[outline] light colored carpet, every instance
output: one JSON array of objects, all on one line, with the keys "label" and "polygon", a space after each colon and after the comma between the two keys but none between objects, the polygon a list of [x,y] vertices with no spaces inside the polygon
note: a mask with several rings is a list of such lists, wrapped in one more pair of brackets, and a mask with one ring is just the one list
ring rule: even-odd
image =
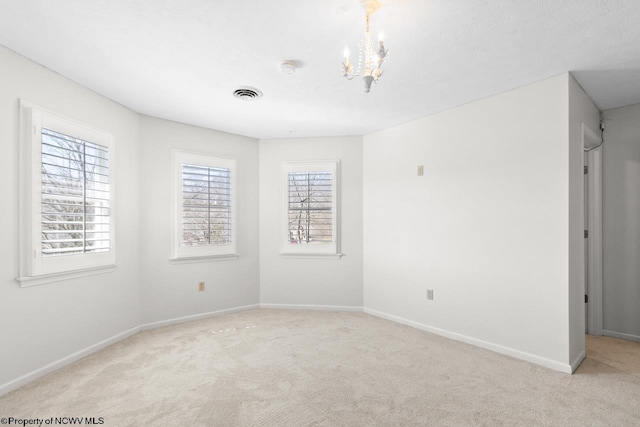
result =
[{"label": "light colored carpet", "polygon": [[143,332],[75,363],[0,398],[0,417],[42,418],[54,416],[104,417],[105,426],[450,426],[481,425],[640,426],[640,344],[605,338],[588,337],[588,357],[575,375],[564,374],[363,314],[263,309],[239,313]]}]

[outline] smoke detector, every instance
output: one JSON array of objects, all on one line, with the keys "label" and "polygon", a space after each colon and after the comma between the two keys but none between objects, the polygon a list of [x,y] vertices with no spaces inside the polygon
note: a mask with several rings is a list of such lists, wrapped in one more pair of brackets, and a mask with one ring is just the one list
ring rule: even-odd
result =
[{"label": "smoke detector", "polygon": [[258,89],[249,86],[245,86],[237,89],[232,94],[237,98],[245,101],[256,100],[262,97],[263,93]]},{"label": "smoke detector", "polygon": [[286,60],[288,61],[283,61],[280,65],[280,70],[283,74],[290,75],[295,74],[297,66],[295,62],[296,61],[292,61]]}]

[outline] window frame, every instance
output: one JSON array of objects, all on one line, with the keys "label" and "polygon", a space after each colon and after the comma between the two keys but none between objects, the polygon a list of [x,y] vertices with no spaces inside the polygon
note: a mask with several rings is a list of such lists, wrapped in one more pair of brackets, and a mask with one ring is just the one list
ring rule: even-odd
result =
[{"label": "window frame", "polygon": [[[318,161],[286,161],[282,163],[282,207],[281,216],[282,220],[281,233],[281,256],[299,258],[338,258],[342,257],[340,239],[341,235],[340,224],[340,160],[320,160]],[[332,175],[332,242],[329,244],[309,245],[305,244],[291,244],[289,238],[289,174],[296,172],[330,172]]]},{"label": "window frame", "polygon": [[[238,234],[237,217],[237,163],[236,159],[225,158],[173,149],[172,154],[172,207],[171,254],[170,261],[175,262],[201,262],[232,259],[238,258],[237,247]],[[229,244],[221,245],[213,245],[213,244],[193,246],[182,245],[183,222],[182,199],[182,168],[185,164],[208,167],[229,169],[230,173],[231,223],[231,238]]]},{"label": "window frame", "polygon": [[[111,134],[95,127],[64,116],[22,100],[20,100],[20,177],[19,181],[20,207],[20,275],[17,279],[23,287],[53,282],[111,271],[115,268],[116,259],[115,180],[115,140]],[[108,251],[92,253],[73,254],[44,257],[42,253],[42,192],[42,128],[45,128],[92,143],[107,147],[109,154],[109,233],[110,247]]]}]

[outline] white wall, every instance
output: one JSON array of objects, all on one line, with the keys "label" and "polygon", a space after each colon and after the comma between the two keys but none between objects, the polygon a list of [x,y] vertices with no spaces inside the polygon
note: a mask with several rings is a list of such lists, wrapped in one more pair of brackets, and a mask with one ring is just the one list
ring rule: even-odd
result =
[{"label": "white wall", "polygon": [[[362,307],[362,137],[330,137],[318,138],[275,140],[260,140],[260,147],[260,300],[262,304],[280,304],[353,307]],[[332,160],[341,159],[341,208],[342,252],[346,255],[341,259],[302,259],[281,257],[283,201],[282,162],[298,160]]]},{"label": "white wall", "polygon": [[[568,74],[563,75],[369,135],[364,137],[364,304],[371,313],[389,316],[557,369],[569,370],[569,312],[568,308],[569,216]],[[424,165],[424,177],[416,176],[416,165]],[[427,288],[434,290],[434,301],[426,300]]]},{"label": "white wall", "polygon": [[[150,323],[259,303],[258,235],[258,140],[150,117],[140,116],[141,159],[140,163],[141,215],[141,233],[142,323]],[[175,148],[193,153],[237,160],[237,250],[240,256],[235,260],[182,264],[170,263],[172,165],[171,150]],[[202,280],[206,285],[205,292],[198,292],[198,284]]]},{"label": "white wall", "polygon": [[571,75],[569,75],[569,174],[570,178],[569,185],[569,323],[570,340],[569,359],[575,368],[585,355],[585,315],[584,310],[585,280],[584,229],[588,228],[584,224],[583,168],[584,164],[583,145],[583,124],[596,134],[599,129],[600,113],[598,109]]},{"label": "white wall", "polygon": [[606,111],[603,151],[603,328],[605,334],[631,339],[640,340],[640,105],[637,105]]},{"label": "white wall", "polygon": [[[138,325],[140,304],[138,227],[139,223],[138,116],[134,113],[0,46],[0,139],[4,153],[0,158],[0,199],[5,203],[0,212],[0,234],[3,240],[0,246],[0,348],[0,392],[11,381]],[[15,279],[18,275],[18,99],[22,99],[109,132],[115,137],[115,215],[117,223],[117,268],[115,272],[21,289]]]}]

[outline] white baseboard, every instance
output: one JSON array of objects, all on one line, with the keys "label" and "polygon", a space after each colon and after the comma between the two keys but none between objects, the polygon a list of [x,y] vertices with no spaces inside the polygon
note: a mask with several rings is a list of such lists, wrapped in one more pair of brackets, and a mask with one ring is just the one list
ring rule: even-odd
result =
[{"label": "white baseboard", "polygon": [[571,373],[574,373],[586,357],[586,350],[585,348],[571,364]]},{"label": "white baseboard", "polygon": [[210,312],[176,318],[160,321],[143,324],[139,327],[142,331],[152,329],[164,327],[176,324],[190,322],[196,320],[238,312],[260,308],[260,304],[254,304],[245,306],[237,307]]},{"label": "white baseboard", "polygon": [[364,312],[371,315],[402,324],[451,339],[469,344],[522,360],[543,366],[558,371],[568,373],[572,373],[573,369],[572,365],[567,364],[503,346],[445,330],[400,317],[388,314],[364,307]]},{"label": "white baseboard", "polygon": [[280,304],[260,303],[260,308],[269,309],[288,309],[309,310],[332,311],[355,312],[362,312],[364,308],[355,306],[343,306],[321,305],[311,305],[289,304]]},{"label": "white baseboard", "polygon": [[633,341],[640,342],[640,336],[612,331],[608,330],[602,330],[602,334],[606,336]]},{"label": "white baseboard", "polygon": [[[221,315],[260,308],[271,309],[290,309],[336,311],[351,312],[364,312],[368,314],[412,327],[441,336],[473,345],[563,372],[570,373],[574,372],[585,357],[584,352],[570,365],[517,350],[480,340],[413,321],[367,308],[352,306],[311,305],[289,304],[277,304],[261,303],[211,312],[143,324],[108,338],[15,379],[0,385],[0,397],[36,379],[70,364],[80,359],[127,338],[141,331],[163,327]],[[604,335],[636,341],[640,341],[640,337],[633,335],[619,333],[604,330]]]},{"label": "white baseboard", "polygon": [[21,387],[43,376],[66,366],[80,359],[118,342],[123,340],[139,332],[141,327],[137,326],[126,331],[122,332],[60,359],[49,364],[8,382],[4,384],[0,385],[0,396],[1,396]]}]

